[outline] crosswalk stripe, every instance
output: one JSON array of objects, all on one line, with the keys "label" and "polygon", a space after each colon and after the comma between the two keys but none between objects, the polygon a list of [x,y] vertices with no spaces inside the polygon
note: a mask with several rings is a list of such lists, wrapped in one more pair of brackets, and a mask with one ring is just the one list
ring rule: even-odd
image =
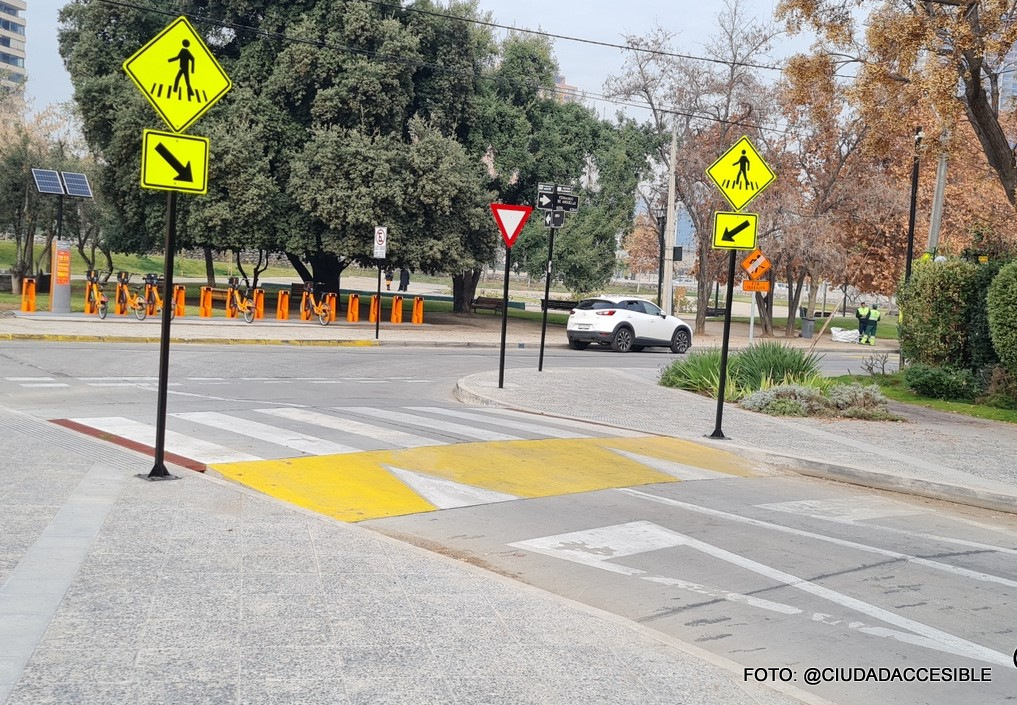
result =
[{"label": "crosswalk stripe", "polygon": [[[559,426],[565,426],[612,437],[643,438],[650,434],[602,425],[597,423],[565,418],[546,416],[539,417]],[[516,418],[533,418],[533,415],[509,409],[489,407],[484,409],[484,413]]]},{"label": "crosswalk stripe", "polygon": [[279,445],[313,455],[323,455],[353,453],[363,450],[335,443],[297,432],[262,423],[239,418],[216,412],[187,412],[171,414],[176,418],[197,423]]},{"label": "crosswalk stripe", "polygon": [[364,436],[397,446],[406,448],[445,445],[443,441],[434,440],[397,430],[343,418],[339,418],[311,410],[290,408],[267,408],[255,410],[260,413],[327,428],[357,435]]},{"label": "crosswalk stripe", "polygon": [[488,417],[483,414],[438,407],[407,407],[413,410],[433,414],[438,414],[480,423],[485,423],[513,429],[536,433],[550,438],[575,439],[588,438],[589,436],[575,432],[556,429],[547,426],[521,421]]},{"label": "crosswalk stripe", "polygon": [[[207,464],[260,460],[259,457],[238,451],[167,429],[165,438],[167,449],[176,454]],[[156,426],[143,423],[124,417],[72,418],[77,423],[134,441],[151,447],[155,446]]]},{"label": "crosswalk stripe", "polygon": [[21,383],[20,386],[27,388],[63,388],[70,387],[70,385],[66,383],[57,383]]},{"label": "crosswalk stripe", "polygon": [[523,440],[519,437],[481,429],[471,428],[464,425],[385,409],[379,409],[371,407],[340,407],[335,410],[359,414],[396,422],[420,426],[435,430],[439,430],[483,441],[502,441]]},{"label": "crosswalk stripe", "polygon": [[4,377],[5,381],[14,382],[43,382],[52,381],[55,379],[52,377]]}]

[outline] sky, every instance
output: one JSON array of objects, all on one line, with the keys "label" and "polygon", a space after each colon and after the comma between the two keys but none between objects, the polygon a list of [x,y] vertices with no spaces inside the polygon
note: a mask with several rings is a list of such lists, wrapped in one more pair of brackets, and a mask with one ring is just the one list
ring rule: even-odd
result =
[{"label": "sky", "polygon": [[[490,12],[495,23],[612,43],[624,43],[623,36],[627,34],[646,34],[658,25],[679,34],[675,51],[696,55],[702,54],[703,40],[715,31],[717,14],[724,9],[724,0],[696,0],[692,2],[663,2],[659,0],[507,0],[479,0],[479,8]],[[57,48],[57,14],[67,0],[29,0],[26,16],[27,69],[29,76],[27,89],[35,110],[40,110],[50,104],[71,100],[72,88]],[[622,50],[561,40],[556,40],[555,53],[566,82],[586,92],[601,93],[607,76],[620,73],[625,58]],[[777,0],[741,0],[752,15],[764,20],[770,19]],[[617,108],[601,103],[591,103],[600,112],[612,116]],[[636,111],[630,115],[637,120],[643,117]]]}]

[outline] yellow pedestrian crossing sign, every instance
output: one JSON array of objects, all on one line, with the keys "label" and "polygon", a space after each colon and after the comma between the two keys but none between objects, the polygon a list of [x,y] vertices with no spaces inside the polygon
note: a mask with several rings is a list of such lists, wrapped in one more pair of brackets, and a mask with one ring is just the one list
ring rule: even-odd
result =
[{"label": "yellow pedestrian crossing sign", "polygon": [[182,132],[199,118],[233,86],[231,81],[187,19],[182,16],[175,20],[125,62],[123,68],[169,127],[176,132]]},{"label": "yellow pedestrian crossing sign", "polygon": [[777,177],[763,160],[748,138],[743,136],[737,143],[726,152],[708,169],[707,173],[735,209],[740,210],[767,187]]},{"label": "yellow pedestrian crossing sign", "polygon": [[142,187],[151,189],[203,194],[207,193],[209,154],[209,138],[152,130],[144,130],[142,157],[141,182]]},{"label": "yellow pedestrian crossing sign", "polygon": [[752,250],[756,248],[758,214],[746,213],[715,212],[715,229],[713,243],[713,249]]}]

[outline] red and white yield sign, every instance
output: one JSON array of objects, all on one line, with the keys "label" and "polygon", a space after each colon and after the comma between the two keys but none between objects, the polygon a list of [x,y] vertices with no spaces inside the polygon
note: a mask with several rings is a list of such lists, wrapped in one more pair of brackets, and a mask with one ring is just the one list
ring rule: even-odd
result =
[{"label": "red and white yield sign", "polygon": [[491,204],[490,206],[497,224],[501,232],[507,248],[511,248],[525,225],[533,209],[533,207],[503,204]]}]

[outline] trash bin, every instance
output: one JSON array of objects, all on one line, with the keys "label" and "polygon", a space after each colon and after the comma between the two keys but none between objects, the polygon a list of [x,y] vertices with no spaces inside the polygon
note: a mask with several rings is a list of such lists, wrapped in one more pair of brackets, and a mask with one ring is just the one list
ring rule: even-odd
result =
[{"label": "trash bin", "polygon": [[810,339],[813,337],[814,331],[815,319],[811,318],[802,318],[801,323],[801,333],[803,338]]}]

